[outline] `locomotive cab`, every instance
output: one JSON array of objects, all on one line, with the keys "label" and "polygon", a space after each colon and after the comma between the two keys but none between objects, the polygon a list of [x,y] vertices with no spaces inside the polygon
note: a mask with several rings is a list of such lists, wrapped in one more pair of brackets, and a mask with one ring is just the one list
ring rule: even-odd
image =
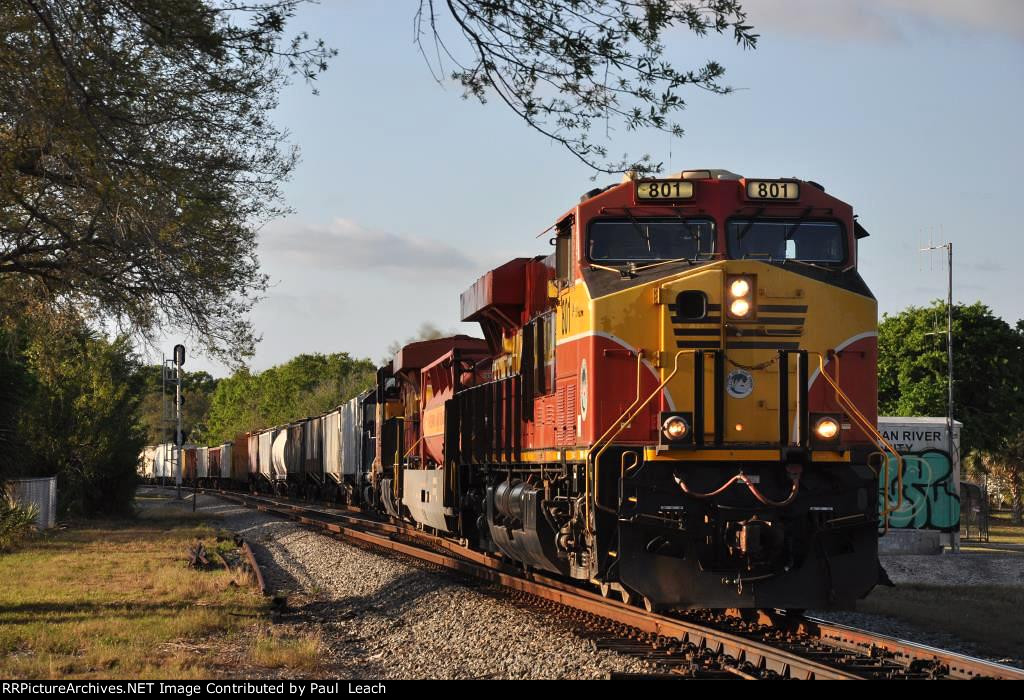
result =
[{"label": "locomotive cab", "polygon": [[851,208],[813,184],[794,180],[747,180],[727,172],[698,171],[663,180],[627,181],[584,202],[576,211],[579,277],[559,305],[587,310],[578,319],[592,328],[579,330],[590,343],[578,352],[589,364],[589,392],[601,398],[581,437],[591,447],[586,464],[593,481],[591,518],[598,580],[613,581],[643,597],[652,607],[846,607],[873,588],[877,573],[877,475],[868,465],[868,454],[880,451],[873,429],[876,418],[876,302],[856,271],[856,231]]}]

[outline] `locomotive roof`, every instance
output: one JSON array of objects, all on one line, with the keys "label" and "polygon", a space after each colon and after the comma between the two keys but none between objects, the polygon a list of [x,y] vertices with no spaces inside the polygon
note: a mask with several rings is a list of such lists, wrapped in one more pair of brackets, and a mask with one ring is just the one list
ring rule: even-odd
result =
[{"label": "locomotive roof", "polygon": [[486,340],[461,334],[453,336],[415,342],[407,344],[396,353],[392,363],[392,371],[396,373],[409,370],[419,369],[429,364],[434,360],[456,348],[472,350],[485,350],[488,346]]}]

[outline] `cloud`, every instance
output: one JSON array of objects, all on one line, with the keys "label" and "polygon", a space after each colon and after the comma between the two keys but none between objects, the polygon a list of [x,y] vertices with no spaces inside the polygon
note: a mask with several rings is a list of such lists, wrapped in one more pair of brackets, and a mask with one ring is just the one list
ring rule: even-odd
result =
[{"label": "cloud", "polygon": [[304,225],[286,222],[269,227],[262,233],[261,246],[262,254],[280,257],[297,264],[317,268],[366,270],[370,269],[453,271],[481,269],[480,262],[459,249],[441,241],[366,229],[357,223],[343,218],[338,218],[326,226]]},{"label": "cloud", "polygon": [[888,18],[878,14],[877,10],[857,0],[746,0],[742,3],[755,30],[764,34],[786,34],[827,38],[889,40],[899,39],[900,31]]},{"label": "cloud", "polygon": [[1004,272],[1008,269],[1006,265],[992,260],[984,260],[978,263],[969,264],[965,267],[981,272],[992,273]]},{"label": "cloud", "polygon": [[849,40],[893,41],[903,39],[908,28],[916,28],[928,31],[949,31],[1006,35],[1024,41],[1024,3],[1019,0],[744,0],[743,6],[756,30],[763,30],[765,34],[775,33]]}]

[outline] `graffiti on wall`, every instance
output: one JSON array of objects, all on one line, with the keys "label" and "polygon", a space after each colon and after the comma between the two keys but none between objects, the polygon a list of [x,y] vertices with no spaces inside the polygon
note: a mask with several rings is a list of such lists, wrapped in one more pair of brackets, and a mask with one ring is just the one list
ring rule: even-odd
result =
[{"label": "graffiti on wall", "polygon": [[[901,506],[889,516],[889,526],[893,528],[928,529],[946,532],[958,531],[960,526],[960,501],[954,481],[952,465],[948,452],[929,449],[919,452],[900,453],[903,460],[903,473],[902,486],[903,500]],[[880,513],[887,500],[891,508],[899,499],[899,483],[896,457],[889,456],[888,483],[884,469],[879,474]]]}]

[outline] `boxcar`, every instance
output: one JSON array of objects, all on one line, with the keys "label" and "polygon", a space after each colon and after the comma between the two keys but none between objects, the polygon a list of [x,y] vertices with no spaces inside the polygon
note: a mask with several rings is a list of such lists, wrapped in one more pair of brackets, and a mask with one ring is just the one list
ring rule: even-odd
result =
[{"label": "boxcar", "polygon": [[191,446],[189,447],[183,447],[184,455],[182,477],[184,483],[191,483],[196,477],[198,456],[196,447]]},{"label": "boxcar", "polygon": [[239,433],[236,437],[232,452],[231,478],[239,486],[248,485],[250,481],[250,438],[249,433]]},{"label": "boxcar", "polygon": [[146,446],[140,454],[137,469],[137,473],[140,478],[144,480],[149,480],[153,478],[153,470],[155,458],[156,446]]},{"label": "boxcar", "polygon": [[260,448],[259,443],[259,432],[250,432],[246,433],[247,451],[247,458],[248,480],[255,486],[261,474],[259,463]]},{"label": "boxcar", "polygon": [[221,480],[226,481],[230,480],[232,476],[232,463],[233,444],[230,442],[226,442],[221,445],[219,452],[219,470],[217,475]]},{"label": "boxcar", "polygon": [[196,463],[195,478],[198,480],[205,480],[208,475],[208,465],[209,447],[196,447]]},{"label": "boxcar", "polygon": [[220,465],[222,457],[221,450],[221,446],[208,447],[207,460],[207,480],[212,483],[220,479]]}]

